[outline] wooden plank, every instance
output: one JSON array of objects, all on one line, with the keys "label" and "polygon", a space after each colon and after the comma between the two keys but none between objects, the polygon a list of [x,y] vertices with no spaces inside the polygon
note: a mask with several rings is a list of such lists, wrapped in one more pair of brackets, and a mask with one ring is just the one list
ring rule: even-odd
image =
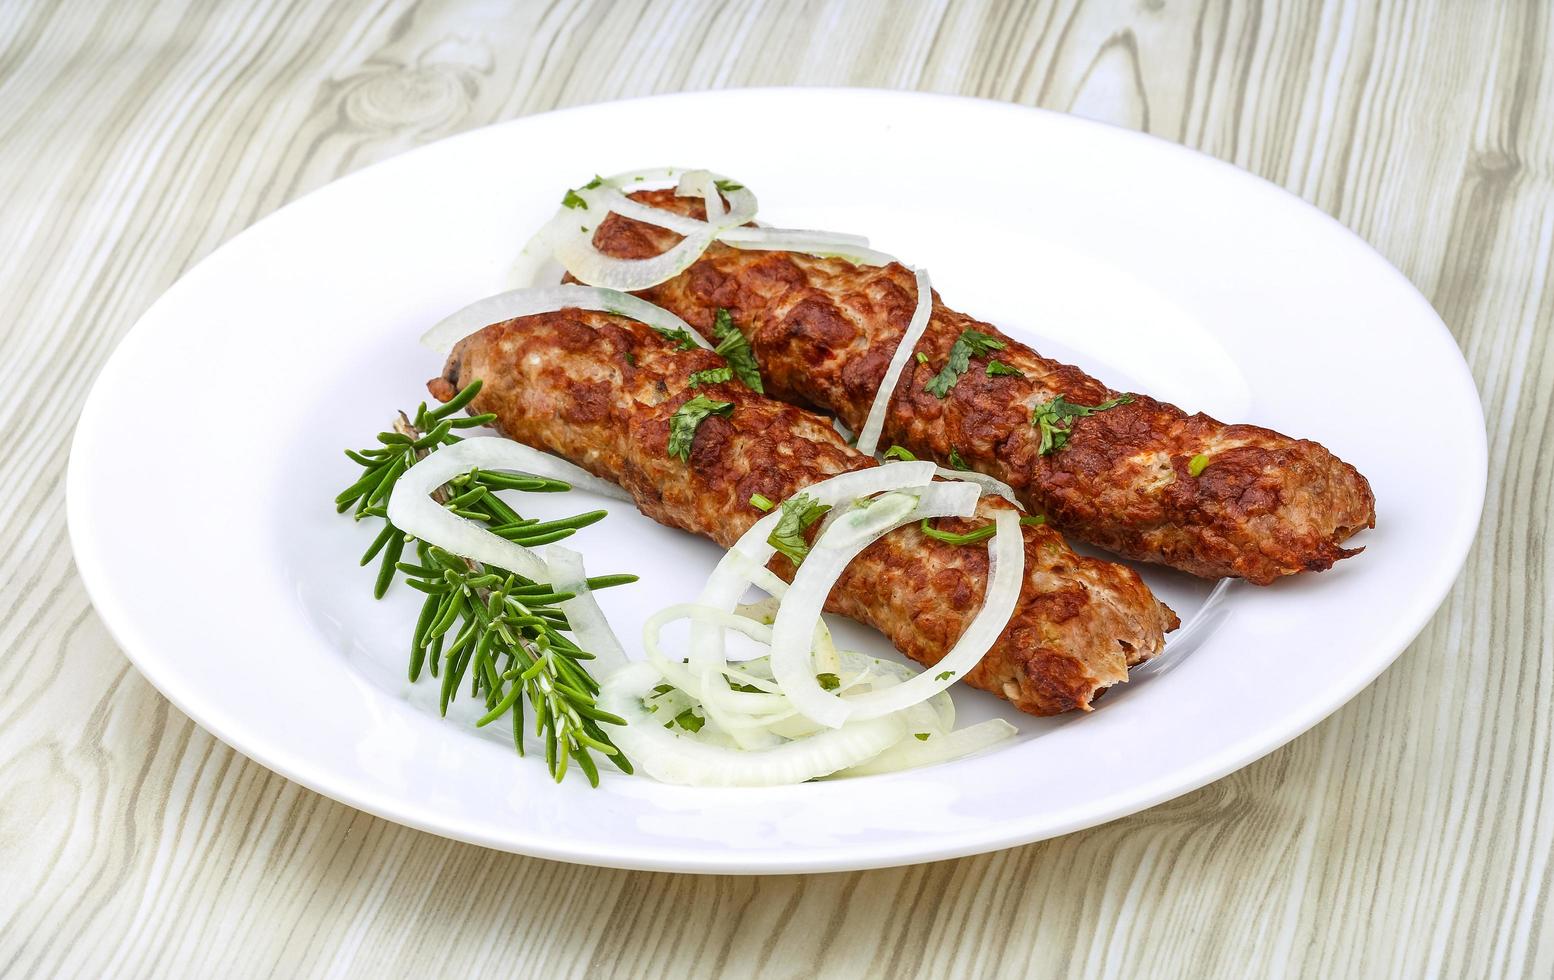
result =
[{"label": "wooden plank", "polygon": [[[466,0],[207,3],[15,0],[0,16],[0,429],[11,435],[0,490],[0,974],[514,973],[551,976],[732,975],[1551,975],[1554,943],[1544,925],[1554,827],[1549,788],[1554,606],[1549,584],[1554,487],[1554,36],[1542,3],[1350,2],[761,3],[756,1],[483,5]],[[760,84],[866,84],[971,94],[1076,112],[1183,142],[1275,180],[1353,227],[1422,287],[1462,343],[1487,405],[1492,473],[1481,541],[1446,605],[1393,671],[1308,736],[1223,781],[1127,820],[1043,844],[920,868],[762,880],[627,873],[565,866],[455,844],[365,816],[268,774],[193,726],[131,670],[88,605],[70,560],[63,515],[63,469],[78,397],[132,321],[190,264],[267,212],[345,172],[457,131],[548,108],[665,91]]]}]

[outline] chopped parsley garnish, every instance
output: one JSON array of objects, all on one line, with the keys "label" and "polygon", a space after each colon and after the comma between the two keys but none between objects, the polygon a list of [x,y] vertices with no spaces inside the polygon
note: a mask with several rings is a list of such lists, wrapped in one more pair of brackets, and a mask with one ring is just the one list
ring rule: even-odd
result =
[{"label": "chopped parsley garnish", "polygon": [[920,521],[920,531],[930,538],[950,544],[961,545],[971,544],[986,540],[996,534],[996,524],[990,523],[965,533],[959,534],[943,531],[932,527],[927,519]]},{"label": "chopped parsley garnish", "polygon": [[[687,708],[674,718],[671,724],[677,725],[686,732],[693,733],[699,732],[705,724],[705,719],[694,713],[694,708]],[[664,726],[669,728],[669,723]]]},{"label": "chopped parsley garnish", "polygon": [[932,378],[925,384],[925,390],[941,399],[945,398],[958,380],[969,368],[971,357],[985,355],[992,351],[1003,349],[1007,344],[991,336],[971,329],[962,331],[951,347],[948,363]]},{"label": "chopped parsley garnish", "polygon": [[1039,526],[1046,523],[1046,519],[1045,515],[1034,515],[1032,516],[1024,516],[1019,519],[1019,524],[1023,526]]},{"label": "chopped parsley garnish", "polygon": [[916,352],[915,357],[919,364],[928,364],[929,360],[926,354],[922,352]]},{"label": "chopped parsley garnish", "polygon": [[668,452],[670,456],[676,456],[689,463],[692,445],[698,427],[709,415],[716,414],[727,416],[733,411],[733,402],[715,401],[702,394],[683,403],[674,413],[670,421],[670,433],[668,441]]},{"label": "chopped parsley garnish", "polygon": [[753,495],[749,498],[749,503],[754,507],[760,510],[768,512],[772,510],[775,505],[773,501],[761,494],[758,493]]},{"label": "chopped parsley garnish", "polygon": [[1092,415],[1133,401],[1132,395],[1124,394],[1094,406],[1086,406],[1070,402],[1061,396],[1036,406],[1032,411],[1031,424],[1038,427],[1041,433],[1039,455],[1047,455],[1065,447],[1069,437],[1072,420]]},{"label": "chopped parsley garnish", "polygon": [[955,448],[951,447],[948,458],[949,463],[952,468],[962,470],[966,470],[969,468],[963,459]]},{"label": "chopped parsley garnish", "polygon": [[914,733],[914,738],[920,741],[925,741],[929,739],[931,733],[925,732]]},{"label": "chopped parsley garnish", "polygon": [[841,682],[840,677],[834,673],[821,673],[816,675],[816,679],[822,689],[829,691],[839,689]]},{"label": "chopped parsley garnish", "polygon": [[[577,191],[597,188],[604,183],[604,178],[597,175],[579,189],[568,189],[561,202],[563,206],[572,209],[588,209],[587,203]],[[586,227],[582,230],[587,231]]]},{"label": "chopped parsley garnish", "polygon": [[677,350],[693,350],[699,346],[689,332],[683,328],[675,328],[652,325],[652,329],[667,339],[674,341]]},{"label": "chopped parsley garnish", "polygon": [[1204,469],[1209,465],[1210,459],[1206,454],[1197,454],[1190,459],[1188,469],[1191,476],[1195,478],[1201,475]]},{"label": "chopped parsley garnish", "polygon": [[737,377],[755,392],[764,393],[764,386],[757,363],[745,337],[733,324],[729,311],[720,307],[715,314],[713,329],[718,342],[714,351],[722,356]]},{"label": "chopped parsley garnish", "polygon": [[628,351],[624,355],[624,360],[629,366],[636,367],[638,363],[637,358],[634,352]]},{"label": "chopped parsley garnish", "polygon": [[1025,377],[1022,371],[1018,369],[1005,364],[995,358],[988,362],[985,373],[989,376],[1002,376]]},{"label": "chopped parsley garnish", "polygon": [[945,680],[953,677],[955,672],[950,670],[945,670],[936,675],[935,680]]},{"label": "chopped parsley garnish", "polygon": [[731,180],[723,179],[718,179],[714,181],[715,188],[721,192],[732,192],[744,189],[743,185]]},{"label": "chopped parsley garnish", "polygon": [[893,444],[883,455],[885,459],[893,459],[905,461],[917,461],[916,455],[900,445]]},{"label": "chopped parsley garnish", "polygon": [[707,369],[694,372],[690,375],[689,386],[693,388],[703,385],[711,385],[729,382],[733,376],[733,371],[729,366],[720,368]]},{"label": "chopped parsley garnish", "polygon": [[729,683],[730,690],[743,693],[766,693],[762,689],[752,684]]},{"label": "chopped parsley garnish", "polygon": [[768,543],[796,564],[801,564],[811,548],[803,535],[831,508],[829,504],[822,504],[806,493],[800,493],[782,502],[780,520],[768,538]]}]

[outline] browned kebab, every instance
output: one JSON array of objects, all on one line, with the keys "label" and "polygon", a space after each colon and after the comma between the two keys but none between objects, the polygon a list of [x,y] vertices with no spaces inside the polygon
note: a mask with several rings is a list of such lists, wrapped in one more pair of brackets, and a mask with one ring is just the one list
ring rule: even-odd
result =
[{"label": "browned kebab", "polygon": [[[735,380],[692,387],[691,374],[723,367],[723,358],[702,348],[685,349],[639,322],[609,314],[567,309],[494,324],[458,343],[430,391],[444,401],[477,378],[484,382],[472,410],[496,414],[498,430],[515,439],[558,454],[627,489],[643,512],[661,523],[689,530],[728,547],[762,515],[752,496],[781,501],[826,477],[879,464],[847,444],[821,415],[758,394]],[[1128,668],[1157,654],[1177,620],[1129,567],[1074,554],[1057,532],[1046,526],[1024,526],[1025,578],[1016,610],[990,651],[964,680],[1038,716],[1089,708],[1104,688],[1127,679]],[[989,569],[986,550],[937,540],[909,524],[876,541],[851,564],[830,595],[827,609],[879,629],[903,654],[930,666],[946,654],[980,605]],[[669,452],[671,418],[686,401],[702,395],[733,406],[724,414],[709,414],[696,429],[686,460]],[[965,531],[985,523],[994,509],[1013,506],[999,498],[983,497],[976,521],[943,520],[940,530]],[[789,559],[779,553],[770,567],[785,578],[794,572]]]},{"label": "browned kebab", "polygon": [[[881,446],[896,445],[945,465],[955,462],[1008,483],[1023,502],[1072,536],[1126,557],[1164,564],[1204,577],[1240,577],[1262,586],[1290,574],[1324,570],[1361,550],[1342,546],[1353,533],[1375,525],[1374,498],[1365,477],[1320,445],[1252,425],[1223,423],[1137,393],[1121,394],[1077,368],[1044,357],[996,329],[935,300],[930,321],[895,389],[887,411]],[[674,312],[708,337],[718,309],[726,309],[755,352],[770,395],[833,414],[855,431],[861,427],[918,301],[913,272],[898,263],[875,267],[792,252],[745,250],[714,242],[685,272],[638,295]],[[611,214],[594,234],[594,245],[609,257],[644,258],[659,254],[681,239],[674,232]],[[699,218],[706,214],[702,201],[663,190],[632,193],[642,203]],[[941,374],[953,357],[969,353],[964,372],[945,385]],[[993,341],[954,351],[968,330]]]}]

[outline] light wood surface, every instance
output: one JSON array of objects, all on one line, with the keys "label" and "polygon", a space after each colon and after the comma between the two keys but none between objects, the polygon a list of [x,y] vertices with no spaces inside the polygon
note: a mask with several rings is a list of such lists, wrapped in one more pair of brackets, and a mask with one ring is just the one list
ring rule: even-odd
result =
[{"label": "light wood surface", "polygon": [[[0,975],[591,975],[1554,976],[1554,936],[1547,927],[1554,811],[1549,778],[1554,676],[1551,512],[1554,504],[1554,32],[1548,4],[1353,0],[1348,3],[1067,2],[1036,5],[704,2],[500,4],[475,0],[179,3],[6,0],[0,10],[0,425],[6,437],[0,528]],[[854,874],[748,879],[612,872],[510,856],[410,831],[331,802],[254,765],[191,724],[130,668],[90,606],[73,569],[65,528],[63,478],[76,401],[135,318],[192,263],[275,207],[353,169],[465,128],[552,108],[656,92],[754,84],[845,84],[958,92],[1066,110],[1184,142],[1283,184],[1362,234],[1424,290],[1457,336],[1485,399],[1492,459],[1482,538],[1446,605],[1398,664],[1356,701],[1283,750],[1201,791],[1106,827],[1011,851],[921,867]],[[1397,392],[1431,412],[1429,391]]]}]

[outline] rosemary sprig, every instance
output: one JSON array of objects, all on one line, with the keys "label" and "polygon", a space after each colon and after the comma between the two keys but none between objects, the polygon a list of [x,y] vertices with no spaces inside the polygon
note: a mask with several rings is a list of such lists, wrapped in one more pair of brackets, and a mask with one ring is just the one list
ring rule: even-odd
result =
[{"label": "rosemary sprig", "polygon": [[[525,700],[535,715],[535,735],[543,740],[548,769],[559,783],[574,760],[593,786],[599,783],[594,751],[608,756],[626,773],[633,769],[602,726],[625,722],[596,706],[599,685],[583,664],[594,657],[568,638],[569,624],[557,605],[573,596],[513,573],[460,557],[407,535],[387,521],[386,503],[396,481],[409,467],[440,446],[460,441],[455,431],[490,423],[495,415],[453,416],[472,401],[481,386],[476,380],[451,401],[432,410],[421,404],[413,419],[399,412],[392,431],[378,434],[376,447],[346,453],[363,468],[363,475],[335,499],[338,511],[354,510],[355,519],[382,519],[385,525],[361,559],[363,565],[379,560],[373,594],[381,599],[399,573],[407,585],[426,595],[412,638],[408,677],[414,683],[425,669],[441,682],[440,709],[443,714],[468,677],[470,695],[482,698],[488,711],[476,723],[482,727],[510,715],[516,751],[524,755]],[[455,514],[485,523],[493,533],[529,547],[559,540],[603,518],[604,511],[594,511],[545,523],[521,517],[495,491],[559,492],[571,488],[564,482],[534,476],[476,471],[460,475],[431,494]],[[588,588],[595,590],[636,581],[632,574],[588,578]],[[405,547],[414,544],[415,563],[403,561]]]}]

